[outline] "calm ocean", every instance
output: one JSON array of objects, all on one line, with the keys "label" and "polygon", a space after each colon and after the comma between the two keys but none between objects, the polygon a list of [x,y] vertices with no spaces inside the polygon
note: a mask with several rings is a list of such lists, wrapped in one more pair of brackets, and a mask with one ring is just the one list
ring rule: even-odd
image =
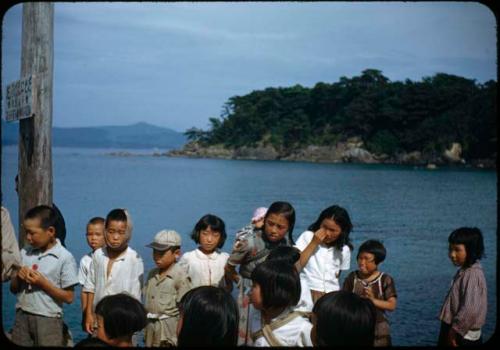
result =
[{"label": "calm ocean", "polygon": [[[54,180],[54,201],[64,214],[67,227],[66,245],[78,261],[89,250],[85,240],[85,224],[93,216],[105,216],[109,210],[118,207],[128,207],[134,222],[134,229],[130,246],[143,255],[146,271],[152,268],[151,250],[145,246],[159,229],[172,228],[182,234],[184,252],[196,248],[188,236],[196,221],[204,214],[213,213],[225,220],[229,237],[223,249],[229,252],[237,229],[248,223],[254,208],[280,200],[289,201],[295,207],[297,215],[294,237],[298,237],[326,206],[337,204],[347,208],[354,226],[351,236],[355,247],[354,257],[361,242],[371,238],[382,240],[389,253],[379,269],[393,275],[398,293],[398,307],[390,316],[394,346],[434,346],[439,330],[438,313],[455,271],[447,256],[447,237],[452,230],[461,226],[478,226],[485,236],[486,256],[482,261],[488,285],[488,308],[487,323],[483,329],[485,340],[491,337],[496,326],[497,176],[495,171],[447,168],[429,170],[403,166],[293,163],[289,162],[192,159],[144,156],[120,157],[106,155],[110,150],[55,148],[53,154]],[[14,178],[17,171],[17,147],[2,147],[2,204],[9,209],[17,232],[17,197],[14,190]],[[65,306],[65,317],[76,343],[85,336],[80,327],[79,296],[72,305]],[[4,329],[9,330],[13,324],[15,297],[8,292],[8,283],[2,287],[2,318]],[[353,257],[350,269],[356,269],[356,262]]]}]

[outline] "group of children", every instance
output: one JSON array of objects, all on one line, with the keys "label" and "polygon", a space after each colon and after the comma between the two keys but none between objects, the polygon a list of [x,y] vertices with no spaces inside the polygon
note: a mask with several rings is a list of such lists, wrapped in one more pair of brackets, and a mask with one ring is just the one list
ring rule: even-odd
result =
[{"label": "group of children", "polygon": [[[281,346],[348,345],[391,346],[391,337],[386,312],[396,310],[397,296],[394,281],[390,275],[377,269],[386,257],[386,249],[379,240],[369,240],[361,243],[356,256],[358,269],[348,275],[340,285],[341,271],[350,269],[352,246],[349,236],[353,226],[346,210],[336,204],[324,209],[313,224],[294,241],[295,211],[289,202],[274,202],[267,208],[257,208],[251,223],[238,231],[230,254],[220,251],[227,237],[224,221],[215,215],[205,215],[194,226],[191,237],[198,245],[197,249],[181,254],[182,237],[174,230],[161,230],[149,245],[155,265],[143,282],[144,267],[142,258],[128,245],[133,229],[131,216],[126,209],[114,209],[104,218],[92,218],[87,225],[87,241],[92,251],[81,259],[78,274],[75,259],[56,237],[54,209],[48,206],[36,206],[25,215],[23,224],[29,245],[21,250],[22,266],[14,272],[11,279],[11,291],[17,294],[16,315],[11,338],[14,343],[26,346],[66,345],[61,304],[73,302],[74,286],[81,284],[82,327],[90,336],[76,346],[97,345],[131,346],[138,343],[137,338],[143,329],[144,343],[147,347],[213,345]],[[442,323],[439,341],[442,345],[464,345],[482,343],[481,328],[484,324],[487,309],[486,284],[480,262],[484,250],[482,234],[477,228],[459,228],[449,236],[449,257],[459,268],[439,315]],[[234,283],[238,289],[236,299],[231,294]]]}]

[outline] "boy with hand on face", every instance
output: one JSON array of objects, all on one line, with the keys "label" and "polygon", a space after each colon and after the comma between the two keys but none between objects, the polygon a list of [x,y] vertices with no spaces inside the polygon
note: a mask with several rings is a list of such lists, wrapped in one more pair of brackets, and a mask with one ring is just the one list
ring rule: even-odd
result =
[{"label": "boy with hand on face", "polygon": [[56,237],[55,225],[57,218],[54,208],[44,205],[40,205],[29,210],[24,217],[23,225],[26,233],[26,238],[28,245],[21,250],[21,268],[12,276],[10,290],[17,294],[16,313],[11,340],[18,345],[25,346],[66,346],[63,318],[63,303],[69,304],[73,302],[74,292],[74,286],[78,284],[76,261],[70,252],[64,248]]}]

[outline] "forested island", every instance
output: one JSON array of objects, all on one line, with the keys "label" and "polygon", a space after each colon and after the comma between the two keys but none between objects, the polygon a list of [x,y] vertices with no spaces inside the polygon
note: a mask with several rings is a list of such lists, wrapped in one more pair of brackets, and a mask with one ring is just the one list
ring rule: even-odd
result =
[{"label": "forested island", "polygon": [[496,113],[497,83],[491,80],[481,84],[463,77],[442,73],[416,81],[408,80],[391,82],[379,69],[365,69],[361,75],[350,78],[342,77],[335,83],[318,82],[312,89],[298,85],[290,87],[272,87],[255,91],[243,96],[233,96],[225,103],[220,117],[209,118],[210,126],[208,131],[193,127],[184,132],[189,141],[182,149],[170,151],[169,156],[211,157],[239,159],[270,159],[327,162],[345,162],[411,164],[419,165],[462,164],[483,167],[496,167],[497,131]]}]

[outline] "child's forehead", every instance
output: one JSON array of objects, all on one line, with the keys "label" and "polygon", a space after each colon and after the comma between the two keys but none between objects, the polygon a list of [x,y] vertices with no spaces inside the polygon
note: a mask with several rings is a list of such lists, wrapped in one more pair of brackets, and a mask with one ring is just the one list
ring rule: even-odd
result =
[{"label": "child's forehead", "polygon": [[107,227],[113,226],[116,227],[126,226],[126,222],[121,220],[108,220],[106,224],[107,224]]},{"label": "child's forehead", "polygon": [[41,227],[41,218],[37,217],[32,217],[34,218],[27,218],[23,220],[23,226],[37,227]]}]

